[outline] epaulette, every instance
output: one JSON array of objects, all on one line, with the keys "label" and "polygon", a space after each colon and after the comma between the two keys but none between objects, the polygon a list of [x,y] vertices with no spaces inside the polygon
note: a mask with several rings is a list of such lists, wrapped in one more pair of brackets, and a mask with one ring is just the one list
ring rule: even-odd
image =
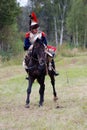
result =
[{"label": "epaulette", "polygon": [[25,38],[29,38],[30,34],[28,31],[25,35]]},{"label": "epaulette", "polygon": [[46,37],[45,36],[47,35],[43,32],[42,31],[42,36]]}]

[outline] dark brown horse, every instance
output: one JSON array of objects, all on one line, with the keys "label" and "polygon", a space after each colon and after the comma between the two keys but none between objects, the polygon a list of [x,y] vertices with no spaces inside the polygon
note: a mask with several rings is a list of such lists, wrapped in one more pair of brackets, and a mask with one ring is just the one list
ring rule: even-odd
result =
[{"label": "dark brown horse", "polygon": [[[33,84],[35,79],[37,79],[38,82],[40,86],[39,92],[40,96],[39,106],[42,106],[44,101],[44,96],[45,84],[44,84],[46,73],[47,67],[46,63],[47,65],[46,60],[47,62],[46,58],[47,59],[45,51],[45,48],[43,44],[40,39],[37,39],[33,46],[32,52],[30,55],[30,52],[27,56],[26,58],[25,56],[25,62],[28,68],[27,70],[29,79],[28,81],[27,96],[26,103],[26,107],[29,107],[30,100],[30,96],[32,87],[32,83]],[[53,87],[54,100],[55,99],[57,99],[57,95],[55,89],[55,80],[53,72],[48,70],[48,73],[51,79],[51,83]]]}]

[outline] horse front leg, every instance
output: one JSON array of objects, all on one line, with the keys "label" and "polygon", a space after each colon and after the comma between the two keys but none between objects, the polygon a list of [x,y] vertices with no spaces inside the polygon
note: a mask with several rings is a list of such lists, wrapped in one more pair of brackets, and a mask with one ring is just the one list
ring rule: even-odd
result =
[{"label": "horse front leg", "polygon": [[39,106],[43,106],[44,98],[44,96],[45,84],[44,84],[40,86],[40,90],[39,91],[40,97]]},{"label": "horse front leg", "polygon": [[26,104],[25,107],[28,108],[29,108],[30,98],[31,91],[33,82],[34,82],[34,78],[33,80],[29,75],[28,85],[27,92]]},{"label": "horse front leg", "polygon": [[44,82],[45,77],[44,77],[39,80],[38,81],[38,82],[40,85],[39,93],[40,95],[39,107],[42,106],[43,106],[44,98],[45,85]]},{"label": "horse front leg", "polygon": [[54,101],[58,100],[58,99],[55,87],[55,78],[53,73],[52,72],[51,70],[49,73],[49,74],[51,81],[51,82],[53,89]]}]

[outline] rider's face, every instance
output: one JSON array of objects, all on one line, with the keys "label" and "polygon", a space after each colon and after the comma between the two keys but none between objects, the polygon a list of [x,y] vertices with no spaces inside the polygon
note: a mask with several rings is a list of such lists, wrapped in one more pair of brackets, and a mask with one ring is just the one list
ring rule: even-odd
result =
[{"label": "rider's face", "polygon": [[33,29],[31,30],[33,34],[36,34],[38,31],[37,27],[36,29]]}]

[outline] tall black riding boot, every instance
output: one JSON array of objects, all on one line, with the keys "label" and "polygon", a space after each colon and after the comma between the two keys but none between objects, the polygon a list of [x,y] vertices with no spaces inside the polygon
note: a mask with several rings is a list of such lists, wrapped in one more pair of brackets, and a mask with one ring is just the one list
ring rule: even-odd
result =
[{"label": "tall black riding boot", "polygon": [[53,59],[52,58],[51,64],[52,62],[52,69],[55,76],[58,76],[60,74],[56,72],[55,67],[55,63]]}]

